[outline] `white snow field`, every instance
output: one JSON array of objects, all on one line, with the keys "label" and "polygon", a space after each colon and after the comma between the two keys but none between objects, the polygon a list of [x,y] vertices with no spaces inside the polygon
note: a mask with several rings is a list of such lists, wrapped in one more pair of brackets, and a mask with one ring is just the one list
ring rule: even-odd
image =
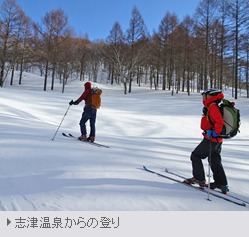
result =
[{"label": "white snow field", "polygon": [[[65,93],[61,93],[61,84],[56,82],[54,91],[50,91],[50,83],[48,83],[47,92],[43,92],[43,78],[35,74],[25,73],[23,78],[22,85],[18,85],[18,72],[13,85],[0,88],[0,193],[0,211],[133,211],[143,211],[146,217],[150,211],[162,211],[160,215],[166,211],[219,211],[248,211],[248,206],[243,207],[210,195],[211,201],[207,201],[207,194],[142,170],[144,165],[165,175],[164,169],[167,168],[184,176],[191,177],[192,173],[190,154],[202,139],[200,124],[202,113],[202,98],[200,93],[193,92],[189,97],[186,92],[180,92],[172,96],[170,91],[166,91],[150,89],[148,85],[138,86],[134,84],[131,93],[124,95],[122,85],[111,85],[103,81],[98,83],[91,83],[102,89],[102,105],[97,114],[96,131],[96,142],[110,146],[110,148],[101,148],[62,136],[62,132],[71,133],[76,136],[80,136],[79,123],[84,103],[70,107],[54,140],[52,139],[68,108],[70,99],[76,100],[84,90],[84,82],[77,80],[69,81],[65,89]],[[223,165],[227,176],[231,193],[235,193],[241,198],[249,202],[249,161],[248,157],[249,147],[249,101],[242,92],[239,99],[234,102],[241,113],[241,131],[235,138],[224,140],[222,152]],[[224,93],[228,99],[234,101],[231,95],[231,91],[227,89]],[[204,162],[206,175],[208,171],[207,158]]]}]

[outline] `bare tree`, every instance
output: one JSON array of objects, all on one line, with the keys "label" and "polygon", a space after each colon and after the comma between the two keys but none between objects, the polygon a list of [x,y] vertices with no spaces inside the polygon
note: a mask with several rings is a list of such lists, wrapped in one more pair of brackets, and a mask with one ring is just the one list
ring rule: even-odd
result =
[{"label": "bare tree", "polygon": [[235,99],[237,99],[238,95],[238,80],[240,53],[240,38],[241,36],[244,32],[248,23],[249,23],[249,1],[247,0],[233,0],[235,1],[230,1],[230,14],[232,26],[232,35],[235,47],[234,49],[235,55],[235,66],[234,70],[235,84]]},{"label": "bare tree", "polygon": [[45,71],[44,86],[43,90],[46,91],[47,89],[47,84],[49,69],[49,64],[51,56],[52,47],[53,35],[53,29],[51,19],[51,11],[50,13],[46,13],[46,17],[42,18],[42,22],[41,24],[37,23],[34,23],[34,27],[36,36],[35,39],[36,39],[35,43],[36,49],[36,56],[40,58],[39,61],[44,65]]},{"label": "bare tree", "polygon": [[226,30],[228,17],[227,17],[229,5],[228,2],[230,0],[219,0],[218,3],[218,16],[220,19],[220,59],[220,67],[219,84],[219,88],[222,89],[223,85],[223,76],[224,62],[224,58],[227,45],[228,36],[227,34],[228,30]]},{"label": "bare tree", "polygon": [[242,40],[242,50],[244,51],[245,55],[244,65],[245,69],[245,75],[246,83],[245,81],[246,86],[245,86],[247,94],[247,98],[249,98],[249,34],[245,34],[247,35],[243,35]]},{"label": "bare tree", "polygon": [[[159,33],[154,32],[153,36],[151,38],[149,47],[146,48],[150,51],[149,52],[148,62],[147,65],[149,65],[144,67],[146,68],[150,67],[150,84],[152,89],[153,80],[154,78],[154,85],[155,89],[158,89],[159,85],[159,74],[161,73],[162,65],[162,61],[161,56],[162,58],[162,52],[163,48],[161,40]],[[166,88],[166,79],[164,78],[162,86],[162,89],[165,90]]]},{"label": "bare tree", "polygon": [[125,71],[126,59],[127,59],[125,51],[125,36],[119,23],[120,22],[115,22],[111,31],[109,35],[106,40],[106,46],[105,44],[104,54],[107,59],[110,63],[111,75],[112,73],[111,80],[111,84],[113,84],[113,82],[114,70],[116,75],[121,76],[121,82],[125,84],[124,88],[126,88],[126,80],[124,80],[125,76]]},{"label": "bare tree", "polygon": [[165,90],[166,86],[166,79],[168,82],[168,86],[170,90],[171,87],[171,81],[173,73],[169,74],[171,73],[173,69],[173,59],[172,55],[173,49],[173,36],[172,38],[173,31],[177,25],[177,19],[176,15],[172,14],[168,11],[162,20],[159,26],[159,30],[158,34],[160,38],[160,46],[162,53],[161,51],[162,56],[161,57],[162,61],[163,79],[163,90]]},{"label": "bare tree", "polygon": [[52,70],[52,77],[51,90],[55,89],[54,88],[54,82],[55,78],[56,66],[58,62],[59,56],[62,50],[63,50],[62,43],[65,36],[68,32],[68,18],[67,16],[62,9],[59,9],[55,11],[51,11],[51,23],[53,26],[53,34],[51,58]]},{"label": "bare tree", "polygon": [[3,87],[3,84],[7,75],[5,71],[6,64],[10,59],[10,53],[13,48],[15,48],[18,31],[18,22],[20,19],[20,15],[23,13],[21,8],[18,4],[17,6],[16,0],[5,0],[2,5],[1,7],[0,14],[0,87]]},{"label": "bare tree", "polygon": [[69,31],[70,31],[67,26],[68,22],[68,18],[65,14],[63,10],[59,9],[57,10],[53,10],[46,14],[44,18],[42,18],[41,24],[38,23],[34,25],[35,32],[37,36],[36,47],[37,51],[37,55],[38,55],[45,66],[44,90],[45,92],[47,87],[47,81],[49,72],[52,68],[52,80],[51,89],[53,90],[55,71],[57,62],[60,52],[63,48],[62,47],[63,43],[62,42],[66,37]]},{"label": "bare tree", "polygon": [[185,76],[187,80],[187,91],[189,96],[190,94],[190,80],[194,80],[193,75],[195,74],[195,70],[194,67],[195,63],[194,46],[193,27],[194,29],[194,19],[187,15],[184,19],[182,23],[183,30],[183,34],[182,38],[184,39],[183,46],[183,51],[184,49],[183,55],[183,59],[182,76],[183,80],[182,87],[182,91],[184,91],[185,83]]},{"label": "bare tree", "polygon": [[89,41],[88,36],[83,37],[85,38],[77,38],[77,48],[76,53],[77,59],[79,63],[80,76],[80,80],[84,80],[85,72],[86,74],[87,63],[89,60],[89,56],[91,44],[90,39]]},{"label": "bare tree", "polygon": [[139,64],[144,58],[144,50],[146,46],[147,40],[147,30],[143,19],[139,11],[136,6],[135,6],[132,11],[132,17],[130,21],[130,27],[127,31],[127,43],[129,46],[129,59],[130,61],[128,70],[129,78],[129,93],[131,92],[132,80],[132,78],[135,73],[136,69]]},{"label": "bare tree", "polygon": [[64,93],[66,84],[67,84],[67,79],[69,78],[70,72],[70,71],[73,67],[74,62],[77,58],[76,53],[77,48],[77,44],[73,37],[74,33],[74,30],[68,28],[63,38],[61,46],[63,49],[60,55],[59,63],[60,71],[62,71],[63,77],[62,89],[62,93]]},{"label": "bare tree", "polygon": [[48,76],[52,77],[51,90],[53,90],[56,76],[60,78],[63,93],[69,77],[84,80],[85,75],[89,72],[89,78],[96,82],[101,65],[108,69],[111,85],[115,80],[124,84],[124,93],[131,92],[133,79],[137,80],[137,85],[141,86],[145,75],[145,84],[150,77],[150,86],[158,89],[162,80],[162,89],[176,91],[187,89],[188,94],[197,87],[197,91],[212,86],[222,89],[223,85],[235,87],[235,98],[237,99],[238,89],[245,85],[242,82],[245,77],[248,98],[249,94],[248,76],[249,60],[248,40],[249,0],[201,0],[196,10],[194,18],[187,16],[180,23],[176,14],[166,13],[160,24],[157,32],[153,32],[152,38],[148,34],[144,21],[137,7],[133,8],[128,30],[124,34],[119,23],[115,22],[106,41],[89,41],[88,36],[82,37],[76,37],[73,28],[68,28],[68,17],[62,9],[54,10],[47,13],[40,23],[33,23],[25,14],[15,0],[4,0],[0,10],[0,86],[2,87],[9,71],[12,71],[10,84],[13,83],[15,69],[18,65],[20,70],[19,83],[20,85],[24,68],[32,62],[39,68],[44,79],[44,92],[47,88]]},{"label": "bare tree", "polygon": [[[19,86],[20,85],[21,85],[23,71],[25,60],[28,60],[26,59],[30,58],[32,49],[31,44],[31,39],[33,35],[32,28],[32,22],[30,18],[24,15],[23,14],[20,22],[21,28],[20,42],[19,40],[18,45],[18,62],[20,65]],[[13,71],[14,69],[14,64],[13,66]]]},{"label": "bare tree", "polygon": [[208,79],[209,59],[209,52],[210,32],[211,28],[216,18],[215,13],[216,13],[217,5],[217,0],[202,0],[196,10],[195,16],[197,23],[197,27],[198,36],[202,38],[204,42],[205,46],[204,67],[204,89],[208,89]]},{"label": "bare tree", "polygon": [[174,72],[175,72],[176,60],[176,44],[175,39],[177,34],[176,29],[178,25],[178,19],[176,15],[174,14],[172,14],[172,16],[170,20],[170,29],[171,33],[169,36],[169,57],[168,61],[169,63],[167,68],[168,72],[168,86],[169,90],[172,89],[172,94],[173,96],[174,86],[177,83],[174,83],[175,78],[173,78]]},{"label": "bare tree", "polygon": [[104,46],[104,42],[102,41],[98,41],[98,40],[94,42],[93,42],[90,47],[89,58],[89,66],[90,66],[93,77],[93,81],[96,82],[97,82],[97,80],[98,72],[102,62],[101,62],[103,51]]},{"label": "bare tree", "polygon": [[19,52],[20,54],[20,49],[19,47],[23,44],[23,40],[22,38],[23,36],[24,26],[26,18],[26,17],[23,11],[21,9],[20,14],[20,15],[17,21],[16,22],[16,34],[15,39],[13,42],[13,46],[10,50],[10,53],[8,61],[9,61],[11,70],[12,71],[11,76],[10,85],[13,85],[14,74],[15,68],[16,63],[18,59],[19,56],[20,58]]}]

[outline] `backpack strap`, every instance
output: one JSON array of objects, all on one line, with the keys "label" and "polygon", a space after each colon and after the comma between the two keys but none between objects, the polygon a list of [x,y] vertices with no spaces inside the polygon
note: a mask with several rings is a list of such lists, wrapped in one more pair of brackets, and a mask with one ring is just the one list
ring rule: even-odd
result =
[{"label": "backpack strap", "polygon": [[91,106],[92,100],[91,102],[92,98],[91,97],[92,93],[92,89],[88,89],[88,90],[90,94],[89,99],[88,98],[87,102],[88,105],[86,106]]},{"label": "backpack strap", "polygon": [[[207,115],[206,113],[207,118],[211,125],[214,130],[214,124],[212,120],[210,119],[209,112],[209,107],[213,104],[214,104],[218,107],[222,117],[223,115],[220,110],[220,106],[216,103],[214,102],[210,104],[208,108],[207,106]],[[219,135],[218,137],[217,136],[216,139],[218,143],[218,139],[219,136],[220,137]],[[205,132],[206,134],[206,131]]]},{"label": "backpack strap", "polygon": [[214,128],[214,124],[211,120],[209,114],[209,107],[213,104],[217,105],[218,106],[216,103],[212,103],[207,107],[207,111],[206,115],[208,120],[213,128]]}]

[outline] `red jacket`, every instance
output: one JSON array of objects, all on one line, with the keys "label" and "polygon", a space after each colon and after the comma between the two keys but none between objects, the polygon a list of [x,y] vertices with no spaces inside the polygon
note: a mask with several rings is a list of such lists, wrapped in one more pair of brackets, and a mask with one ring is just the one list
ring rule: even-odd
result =
[{"label": "red jacket", "polygon": [[[210,97],[211,98],[206,99],[203,103],[205,107],[208,107],[208,111],[209,119],[211,120],[212,124],[210,122],[207,115],[204,115],[201,120],[201,129],[204,130],[203,135],[205,138],[209,139],[205,132],[206,131],[212,128],[213,128],[216,133],[219,134],[221,133],[224,123],[224,121],[220,112],[219,107],[215,103],[219,102],[218,103],[224,98],[224,94],[223,93],[219,93],[218,95]],[[221,138],[212,138],[212,141],[215,142],[221,142],[224,140]]]},{"label": "red jacket", "polygon": [[85,100],[85,106],[88,106],[90,104],[91,98],[91,84],[90,82],[86,82],[84,86],[85,86],[85,90],[81,96],[77,99],[78,103],[79,103],[83,100]]}]

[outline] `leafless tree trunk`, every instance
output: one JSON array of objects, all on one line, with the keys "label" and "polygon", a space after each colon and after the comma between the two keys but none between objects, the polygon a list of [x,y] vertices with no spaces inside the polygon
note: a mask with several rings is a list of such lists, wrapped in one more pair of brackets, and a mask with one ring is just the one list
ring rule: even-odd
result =
[{"label": "leafless tree trunk", "polygon": [[130,27],[127,32],[127,42],[130,47],[129,48],[130,56],[129,54],[130,59],[129,68],[128,67],[129,79],[129,93],[131,93],[132,81],[133,76],[135,73],[137,67],[141,62],[144,58],[144,54],[146,43],[146,27],[143,19],[140,13],[137,8],[138,7],[134,7],[132,11],[132,17],[130,21]]},{"label": "leafless tree trunk", "polygon": [[198,32],[199,36],[203,38],[205,46],[204,68],[204,89],[208,89],[208,79],[209,59],[209,50],[210,34],[211,26],[212,26],[215,19],[215,15],[217,7],[217,1],[215,0],[202,0],[199,4],[199,5],[196,11],[195,16],[198,23]]},{"label": "leafless tree trunk", "polygon": [[[11,61],[11,52],[15,47],[17,43],[18,34],[20,29],[18,26],[18,22],[19,22],[23,12],[20,6],[16,4],[16,0],[5,0],[2,4],[0,12],[0,87],[3,87],[3,84],[7,74],[5,74],[5,69],[6,63]],[[12,60],[14,64],[14,62],[16,60]]]},{"label": "leafless tree trunk", "polygon": [[249,22],[249,1],[247,0],[233,0],[235,1],[230,1],[230,15],[233,27],[232,28],[232,35],[235,43],[235,65],[234,72],[235,82],[234,80],[235,92],[234,96],[236,100],[238,97],[238,86],[239,60],[239,49],[241,44],[240,39],[240,38],[243,33],[243,28],[247,26]]},{"label": "leafless tree trunk", "polygon": [[64,50],[62,46],[65,39],[69,33],[72,34],[68,26],[67,28],[68,20],[63,10],[59,9],[57,10],[53,10],[46,14],[42,20],[41,24],[34,24],[35,31],[37,40],[36,41],[36,46],[37,58],[45,64],[44,92],[47,88],[48,73],[51,69],[53,70],[52,77],[51,89],[54,90],[54,80],[55,70],[56,66],[59,61],[63,50]]}]

